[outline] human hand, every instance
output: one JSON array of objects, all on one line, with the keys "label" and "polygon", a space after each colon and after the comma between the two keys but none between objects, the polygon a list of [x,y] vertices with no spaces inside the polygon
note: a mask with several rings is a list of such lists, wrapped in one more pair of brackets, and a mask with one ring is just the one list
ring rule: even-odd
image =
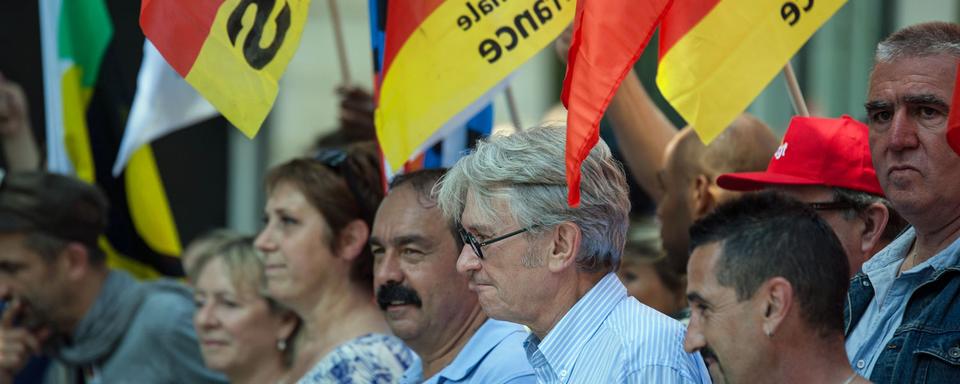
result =
[{"label": "human hand", "polygon": [[28,130],[27,128],[27,105],[25,95],[21,86],[15,82],[9,81],[0,74],[0,136],[11,136]]},{"label": "human hand", "polygon": [[23,304],[17,299],[8,300],[8,304],[0,320],[0,383],[11,383],[12,379],[26,364],[33,355],[40,354],[42,344],[49,335],[49,331],[44,328],[38,332],[34,332],[16,325],[14,320],[23,312]]}]

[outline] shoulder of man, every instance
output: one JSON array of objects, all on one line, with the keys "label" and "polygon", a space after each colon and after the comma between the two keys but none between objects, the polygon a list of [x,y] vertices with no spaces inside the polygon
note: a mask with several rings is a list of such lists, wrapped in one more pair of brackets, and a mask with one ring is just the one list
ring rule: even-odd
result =
[{"label": "shoulder of man", "polygon": [[177,282],[161,280],[160,281],[144,283],[145,292],[143,301],[128,330],[128,337],[134,337],[137,345],[149,345],[151,359],[157,359],[154,366],[166,368],[170,374],[177,382],[206,383],[223,383],[227,380],[221,375],[206,368],[203,361],[193,323],[194,306],[191,292],[188,288]]},{"label": "shoulder of man", "polygon": [[527,338],[529,334],[522,326],[518,326],[515,330],[505,337],[487,353],[478,366],[472,378],[474,382],[501,383],[537,383],[535,372],[529,362],[523,347],[523,343]]},{"label": "shoulder of man", "polygon": [[623,358],[632,365],[671,365],[683,362],[682,366],[688,362],[690,355],[684,351],[683,344],[686,328],[682,323],[641,303],[632,297],[628,297],[613,310],[605,323],[603,327],[620,345]]}]

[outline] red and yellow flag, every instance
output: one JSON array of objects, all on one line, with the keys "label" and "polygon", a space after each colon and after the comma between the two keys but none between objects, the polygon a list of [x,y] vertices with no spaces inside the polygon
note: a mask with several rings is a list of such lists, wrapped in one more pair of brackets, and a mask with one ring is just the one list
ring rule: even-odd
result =
[{"label": "red and yellow flag", "polygon": [[299,45],[300,38],[307,16],[310,0],[142,0],[140,24],[145,34],[174,69],[234,125],[250,138],[256,134],[270,110],[278,92],[278,81]]},{"label": "red and yellow flag", "polygon": [[960,64],[958,64],[956,78],[948,121],[947,140],[949,144],[956,153],[960,156]]},{"label": "red and yellow flag", "polygon": [[619,85],[642,53],[663,13],[672,0],[580,0],[577,5],[571,46],[568,55],[567,70],[561,98],[568,110],[566,150],[566,174],[568,186],[568,204],[577,207],[580,199],[580,166],[599,139],[599,123],[608,105]]},{"label": "red and yellow flag", "polygon": [[743,111],[822,24],[828,20],[847,0],[795,0],[781,1],[759,0],[675,0],[662,22],[660,36],[660,56],[657,78],[658,87],[667,100],[695,130],[704,143],[709,143]]},{"label": "red and yellow flag", "polygon": [[387,13],[383,79],[378,92],[378,107],[376,113],[377,134],[385,158],[392,171],[400,170],[404,163],[431,143],[432,138],[442,136],[450,129],[459,127],[485,107],[507,76],[555,39],[572,20],[575,9],[575,0],[424,0],[420,1],[390,1]]}]

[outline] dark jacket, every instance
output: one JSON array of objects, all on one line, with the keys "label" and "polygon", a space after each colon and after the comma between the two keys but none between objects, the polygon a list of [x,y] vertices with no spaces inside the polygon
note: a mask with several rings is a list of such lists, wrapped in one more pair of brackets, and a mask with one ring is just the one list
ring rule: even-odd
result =
[{"label": "dark jacket", "polygon": [[[960,266],[954,265],[935,272],[915,289],[910,296],[901,322],[879,356],[869,378],[873,383],[960,383]],[[874,296],[874,291],[867,275],[861,271],[851,281],[844,312],[845,322],[845,335],[848,336],[860,320]]]}]

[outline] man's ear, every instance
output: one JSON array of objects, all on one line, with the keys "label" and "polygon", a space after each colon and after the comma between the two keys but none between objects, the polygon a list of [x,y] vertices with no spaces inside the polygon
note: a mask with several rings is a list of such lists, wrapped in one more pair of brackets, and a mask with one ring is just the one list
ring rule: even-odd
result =
[{"label": "man's ear", "polygon": [[572,222],[567,221],[557,225],[550,247],[551,251],[547,256],[547,267],[552,272],[560,272],[575,265],[577,255],[580,244],[582,234],[579,227]]},{"label": "man's ear", "polygon": [[771,336],[777,333],[778,328],[788,316],[793,304],[793,288],[789,281],[782,277],[778,276],[770,279],[760,286],[757,293],[761,300],[760,304],[763,311],[763,330],[766,335]]},{"label": "man's ear", "polygon": [[882,237],[890,217],[890,212],[886,206],[878,202],[874,202],[867,207],[864,211],[859,214],[864,223],[862,228],[860,249],[866,255],[871,255],[884,246]]},{"label": "man's ear", "polygon": [[347,224],[340,232],[338,236],[338,247],[335,251],[339,257],[347,261],[352,261],[358,257],[362,252],[363,248],[368,247],[369,228],[363,220],[357,219]]},{"label": "man's ear", "polygon": [[718,197],[714,188],[714,184],[709,176],[701,173],[696,176],[691,185],[692,190],[693,204],[691,204],[691,210],[694,215],[694,219],[703,217],[714,209],[718,202]]},{"label": "man's ear", "polygon": [[85,276],[90,267],[90,252],[86,246],[77,242],[68,242],[66,246],[60,251],[55,262],[58,264],[65,277],[71,280],[78,280]]}]

